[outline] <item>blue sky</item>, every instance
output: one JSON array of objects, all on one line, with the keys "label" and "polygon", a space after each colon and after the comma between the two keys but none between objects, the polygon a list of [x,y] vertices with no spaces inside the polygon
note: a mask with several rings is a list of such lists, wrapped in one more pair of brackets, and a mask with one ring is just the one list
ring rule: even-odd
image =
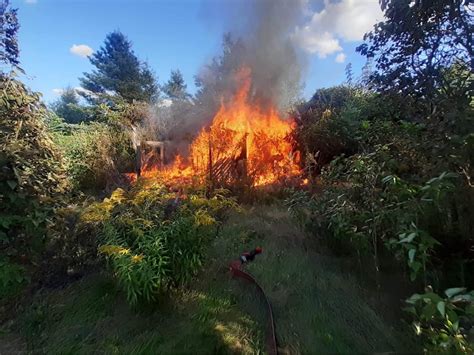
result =
[{"label": "blue sky", "polygon": [[[135,52],[140,59],[146,60],[155,72],[160,83],[167,80],[172,69],[181,69],[190,92],[194,92],[193,78],[201,66],[219,53],[222,34],[227,30],[226,17],[220,15],[221,6],[226,6],[226,0],[140,0],[12,0],[12,6],[19,8],[21,63],[27,74],[26,82],[33,90],[42,92],[45,101],[50,102],[58,98],[58,90],[69,85],[75,87],[79,85],[78,78],[93,68],[87,58],[79,55],[81,51],[71,52],[71,47],[81,45],[97,50],[101,45],[107,33],[117,29],[123,32],[132,41]],[[381,17],[378,0],[292,0],[304,2],[305,20],[295,28],[293,35],[295,42],[307,56],[308,67],[304,77],[305,87],[302,95],[308,99],[317,88],[339,84],[345,80],[345,65],[351,61],[356,75],[365,62],[364,58],[355,52],[355,47],[359,44],[363,34]]]}]

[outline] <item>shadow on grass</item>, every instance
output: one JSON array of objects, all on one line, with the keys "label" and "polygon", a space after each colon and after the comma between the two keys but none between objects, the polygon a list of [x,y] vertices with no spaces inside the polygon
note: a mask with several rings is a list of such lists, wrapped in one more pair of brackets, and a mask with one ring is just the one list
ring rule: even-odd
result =
[{"label": "shadow on grass", "polygon": [[225,354],[230,353],[259,354],[264,352],[265,307],[254,286],[240,280],[230,278],[227,269],[229,262],[257,245],[263,247],[264,253],[247,267],[264,289],[272,304],[276,323],[277,337],[281,352],[289,354],[308,353],[359,353],[404,352],[412,351],[413,343],[408,335],[399,331],[386,320],[377,308],[372,306],[354,277],[342,271],[338,259],[315,252],[315,248],[294,225],[283,208],[274,205],[247,209],[241,214],[236,214],[227,221],[209,251],[209,257],[204,268],[188,289],[172,292],[158,303],[131,310],[111,279],[102,274],[92,275],[61,290],[39,292],[16,325],[16,331],[25,337],[29,350],[35,353],[62,354],[139,354],[162,353],[185,354]]},{"label": "shadow on grass", "polygon": [[[292,353],[342,353],[409,352],[417,348],[409,333],[398,329],[403,323],[390,324],[380,310],[369,302],[366,292],[358,283],[354,275],[343,271],[338,258],[316,252],[314,243],[297,228],[284,208],[277,206],[260,206],[248,209],[241,215],[231,218],[221,232],[222,237],[216,242],[215,253],[216,260],[234,258],[241,252],[259,246],[263,247],[264,252],[256,261],[248,265],[247,269],[258,281],[265,291],[272,304],[276,325],[277,338],[281,352]],[[258,304],[259,300],[248,300],[248,302]]]},{"label": "shadow on grass", "polygon": [[33,303],[19,322],[20,329],[27,342],[29,350],[35,353],[59,354],[88,354],[101,353],[120,354],[124,353],[131,354],[167,353],[198,354],[258,353],[258,328],[254,321],[238,310],[229,298],[207,292],[192,290],[173,292],[170,298],[161,300],[158,304],[143,306],[132,311],[110,278],[103,275],[93,275],[62,290],[37,294]]}]

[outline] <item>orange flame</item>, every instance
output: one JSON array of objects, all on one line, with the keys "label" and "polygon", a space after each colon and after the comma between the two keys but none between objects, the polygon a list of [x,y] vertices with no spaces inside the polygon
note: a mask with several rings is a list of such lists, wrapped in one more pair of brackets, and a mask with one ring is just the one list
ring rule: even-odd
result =
[{"label": "orange flame", "polygon": [[236,78],[239,88],[229,104],[223,101],[209,128],[203,128],[190,146],[190,152],[187,165],[179,155],[172,165],[160,170],[155,167],[144,167],[143,177],[153,177],[158,175],[170,182],[185,179],[189,180],[196,179],[202,182],[209,177],[223,183],[230,183],[237,178],[246,179],[252,186],[259,186],[279,182],[285,179],[294,177],[300,174],[298,163],[299,155],[294,152],[288,138],[293,129],[293,121],[282,119],[274,107],[265,108],[261,105],[248,102],[251,85],[250,70],[244,67],[237,73]]}]

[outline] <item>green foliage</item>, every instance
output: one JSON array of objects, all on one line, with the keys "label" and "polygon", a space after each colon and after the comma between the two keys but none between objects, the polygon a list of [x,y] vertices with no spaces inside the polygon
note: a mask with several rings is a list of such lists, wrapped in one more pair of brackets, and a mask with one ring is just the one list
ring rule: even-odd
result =
[{"label": "green foliage", "polygon": [[376,24],[373,30],[365,35],[365,43],[357,48],[360,53],[375,60],[377,70],[372,77],[379,89],[400,92],[407,96],[417,97],[420,103],[426,103],[436,106],[438,89],[443,86],[443,70],[451,66],[457,61],[461,61],[472,71],[474,67],[474,56],[472,34],[472,10],[466,1],[461,0],[449,1],[438,0],[434,1],[384,0],[380,2],[385,16],[384,21]]},{"label": "green foliage", "polygon": [[[472,281],[472,277],[464,273],[463,269],[453,265],[471,265],[473,258],[472,253],[474,242],[472,177],[473,173],[472,138],[473,126],[472,75],[463,62],[456,62],[448,67],[443,67],[438,78],[442,83],[430,94],[435,103],[429,107],[423,102],[421,106],[411,97],[392,92],[373,93],[356,87],[327,89],[319,92],[301,109],[295,139],[299,148],[305,153],[304,167],[317,183],[315,195],[296,193],[287,200],[288,207],[298,222],[337,253],[356,257],[361,269],[367,266],[367,260],[372,260],[376,283],[378,287],[385,268],[399,266],[415,284],[434,284],[438,287],[455,282],[465,285]],[[436,339],[431,350],[445,351],[446,346]],[[432,338],[436,332],[444,338],[442,327],[434,327]],[[456,333],[454,337],[461,343],[466,344],[466,338]]]},{"label": "green foliage", "polygon": [[67,123],[75,124],[87,121],[91,118],[91,109],[80,105],[78,96],[74,88],[68,87],[63,90],[59,99],[51,105],[52,110]]},{"label": "green foliage", "polygon": [[107,35],[103,46],[89,57],[91,63],[96,69],[91,73],[84,73],[84,77],[80,79],[82,86],[86,91],[80,93],[92,103],[103,102],[101,103],[113,102],[116,95],[130,104],[135,100],[149,102],[156,98],[158,94],[158,87],[154,76],[147,64],[140,61],[133,52],[131,42],[118,30]]},{"label": "green foliage", "polygon": [[19,291],[23,285],[29,281],[25,267],[17,264],[14,264],[3,258],[0,258],[0,301],[4,298],[10,297],[15,295]]},{"label": "green foliage", "polygon": [[171,71],[171,76],[167,83],[162,87],[162,91],[166,94],[169,99],[174,100],[184,100],[189,99],[191,95],[187,91],[187,86],[185,82],[181,72],[178,70],[174,71]]},{"label": "green foliage", "polygon": [[354,90],[348,87],[341,86],[329,89],[319,89],[308,103],[300,108],[297,123],[297,127],[293,134],[294,141],[296,142],[296,148],[302,153],[305,158],[304,162],[309,174],[313,175],[320,172],[322,167],[331,161],[334,157],[344,153],[350,153],[354,151],[354,141],[352,137],[353,124],[357,124],[348,115],[344,116],[341,113],[351,99],[356,94]]},{"label": "green foliage", "polygon": [[63,159],[50,137],[43,122],[44,118],[47,114],[45,109],[39,100],[39,95],[28,91],[22,83],[10,77],[1,76],[0,105],[0,200],[0,250],[10,263],[18,263],[37,266],[41,260],[41,254],[48,239],[58,222],[54,215],[54,210],[63,204],[65,199],[61,196],[68,190],[68,181],[64,175]]},{"label": "green foliage", "polygon": [[9,0],[1,0],[0,5],[0,62],[7,65],[10,65],[18,69],[19,61],[19,50],[17,34],[20,27],[17,15],[17,9],[11,9]]},{"label": "green foliage", "polygon": [[89,124],[84,124],[74,127],[67,132],[59,132],[54,134],[54,139],[63,152],[65,159],[67,172],[74,186],[79,189],[84,191],[88,190],[95,191],[101,190],[120,181],[120,172],[133,171],[133,165],[134,154],[128,134],[121,127],[102,123],[93,122]]},{"label": "green foliage", "polygon": [[208,112],[217,112],[220,105],[220,98],[222,94],[229,91],[229,85],[228,78],[231,78],[240,69],[241,61],[245,48],[243,41],[240,39],[234,39],[229,32],[223,36],[222,47],[222,52],[220,56],[213,58],[212,62],[200,73],[195,76],[195,85],[197,88],[195,95],[195,103],[206,113],[202,113],[206,116]]},{"label": "green foliage", "polygon": [[[383,144],[388,140],[392,140],[393,128],[392,122],[399,122],[409,135],[416,136],[423,126],[419,124],[407,123],[411,113],[408,102],[400,102],[399,98],[391,96],[381,96],[361,88],[355,87],[339,86],[333,88],[319,89],[307,103],[300,106],[296,115],[297,126],[293,134],[296,149],[302,153],[304,158],[304,166],[310,175],[320,173],[322,168],[341,154],[350,155],[360,151],[370,151],[375,144]],[[396,134],[400,140],[393,143],[399,146],[408,141],[415,150],[413,142],[405,134]],[[413,127],[412,132],[408,132],[408,127]]]},{"label": "green foliage", "polygon": [[127,295],[128,300],[133,306],[139,302],[154,300],[160,293],[185,284],[200,270],[208,246],[215,232],[223,211],[235,207],[235,202],[219,193],[208,199],[198,192],[181,198],[169,193],[163,186],[157,184],[143,187],[138,186],[128,193],[120,189],[116,190],[109,199],[105,199],[102,203],[91,205],[81,218],[86,222],[99,224],[100,244],[99,251],[106,256],[115,275]]},{"label": "green foliage", "polygon": [[453,190],[457,174],[443,173],[421,185],[386,173],[400,170],[396,158],[399,153],[393,145],[379,145],[372,153],[355,155],[349,158],[337,158],[322,172],[322,178],[328,185],[326,190],[310,205],[314,213],[323,216],[327,227],[337,242],[331,241],[330,244],[341,250],[341,244],[348,244],[342,250],[351,251],[360,255],[369,251],[377,258],[378,247],[385,244],[401,258],[406,259],[412,273],[412,280],[426,271],[426,264],[435,246],[440,244],[429,232],[421,227],[426,219],[433,218],[446,203],[447,193]]},{"label": "green foliage", "polygon": [[428,288],[426,293],[420,294],[415,294],[406,300],[407,305],[406,310],[414,316],[415,320],[413,324],[416,334],[424,336],[427,340],[426,352],[437,352],[442,351],[443,353],[456,354],[472,353],[474,350],[473,344],[467,340],[467,330],[464,326],[470,326],[474,320],[474,291],[467,292],[465,288],[451,288],[444,291],[444,295],[440,296]]}]

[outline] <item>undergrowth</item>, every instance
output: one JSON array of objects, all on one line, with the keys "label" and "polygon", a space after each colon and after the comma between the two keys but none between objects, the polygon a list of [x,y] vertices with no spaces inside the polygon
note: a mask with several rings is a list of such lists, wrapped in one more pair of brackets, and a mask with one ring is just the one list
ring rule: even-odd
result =
[{"label": "undergrowth", "polygon": [[215,236],[219,225],[226,211],[237,206],[234,200],[226,196],[226,191],[217,191],[208,199],[202,191],[190,191],[187,195],[171,193],[163,185],[157,184],[137,185],[128,192],[121,189],[115,190],[110,197],[100,203],[96,203],[87,208],[82,217],[82,222],[96,225],[99,243],[99,252],[104,255],[114,275],[126,293],[128,301],[134,306],[141,301],[149,302],[156,299],[159,294],[188,283],[202,267],[202,262],[206,255],[206,251]]}]

